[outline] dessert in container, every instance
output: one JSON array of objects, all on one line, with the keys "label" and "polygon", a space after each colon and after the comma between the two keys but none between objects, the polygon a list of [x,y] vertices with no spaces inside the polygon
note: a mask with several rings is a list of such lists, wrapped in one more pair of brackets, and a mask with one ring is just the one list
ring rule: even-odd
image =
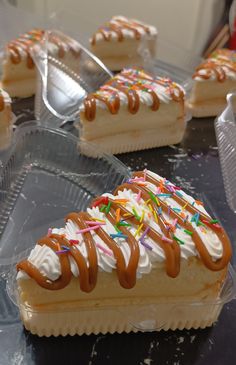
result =
[{"label": "dessert in container", "polygon": [[[154,303],[150,300],[146,303],[136,303],[130,306],[121,304],[114,307],[112,302],[104,303],[102,309],[95,305],[89,308],[74,305],[69,309],[62,308],[58,313],[48,308],[44,312],[21,301],[16,284],[16,263],[26,258],[40,236],[44,235],[50,227],[60,227],[64,225],[62,218],[71,211],[85,210],[92,199],[106,191],[110,192],[130,176],[130,172],[115,158],[100,154],[99,158],[94,159],[80,154],[80,143],[78,150],[76,138],[60,130],[51,129],[35,124],[30,123],[21,127],[17,130],[14,143],[10,152],[8,160],[2,169],[1,192],[0,232],[1,236],[0,253],[0,270],[8,277],[7,290],[10,298],[18,306],[26,328],[40,336],[50,336],[98,333],[103,333],[149,331],[190,328],[203,328],[211,325],[216,321],[223,306],[235,297],[235,274],[233,268],[229,265],[227,274],[219,294],[215,299],[207,298],[199,301],[191,299],[171,301],[164,298],[158,303]],[[94,148],[91,144],[88,148]]]},{"label": "dessert in container", "polygon": [[186,124],[186,118],[184,105],[185,95],[184,89],[178,84],[166,77],[154,77],[149,73],[139,68],[126,68],[104,84],[94,93],[89,93],[84,100],[80,108],[80,122],[75,124],[79,131],[80,139],[89,142],[96,143],[104,152],[116,154],[180,143],[184,135]]},{"label": "dessert in container", "polygon": [[[79,108],[87,94],[95,91],[113,76],[113,75],[100,61],[78,42],[77,43],[81,49],[81,59],[79,69],[76,70],[63,63],[63,60],[56,56],[51,56],[47,46],[54,34],[63,39],[64,37],[69,38],[59,31],[50,31],[43,41],[32,51],[32,56],[38,69],[38,78],[35,102],[35,117],[49,123],[53,119],[52,125],[58,126],[65,122],[70,120],[79,122]],[[191,88],[191,75],[195,65],[198,63],[198,58],[191,56],[186,52],[178,50],[179,57],[182,56],[188,66],[185,70],[168,63],[160,58],[156,60],[150,57],[150,53],[146,52],[145,39],[140,46],[140,52],[145,62],[145,69],[153,75],[169,78],[183,87],[188,95]],[[191,116],[188,111],[186,114],[186,120],[190,120]],[[173,46],[168,46],[169,50],[175,50]],[[167,43],[162,42],[164,49]]]}]

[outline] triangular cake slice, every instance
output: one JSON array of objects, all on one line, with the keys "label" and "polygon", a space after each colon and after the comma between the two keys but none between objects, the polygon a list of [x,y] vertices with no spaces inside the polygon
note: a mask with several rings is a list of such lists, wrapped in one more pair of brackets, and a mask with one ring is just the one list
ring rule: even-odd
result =
[{"label": "triangular cake slice", "polygon": [[86,333],[127,332],[141,330],[209,327],[217,318],[222,306],[218,300],[227,273],[227,269],[231,256],[231,246],[227,235],[217,220],[210,217],[204,208],[202,202],[194,199],[172,183],[152,172],[147,170],[133,174],[132,178],[116,188],[113,194],[106,193],[96,198],[85,212],[75,212],[68,214],[64,228],[50,228],[46,236],[40,239],[27,258],[17,264],[17,284],[21,317],[26,328],[39,335],[80,334]]},{"label": "triangular cake slice", "polygon": [[218,49],[211,54],[205,61],[197,67],[192,77],[193,79],[193,86],[187,105],[191,113],[195,117],[202,117],[215,116],[222,112],[226,105],[226,95],[236,88],[236,53],[234,50],[224,49]]},{"label": "triangular cake slice", "polygon": [[0,150],[2,150],[8,147],[11,141],[12,133],[12,116],[11,103],[11,99],[7,93],[2,89],[0,87]]},{"label": "triangular cake slice", "polygon": [[154,77],[143,70],[130,68],[132,69],[125,69],[107,82],[96,92],[89,94],[85,99],[81,108],[79,128],[81,140],[88,141],[98,144],[103,151],[116,154],[179,143],[182,139],[185,131],[184,106],[184,91],[181,86],[172,81],[168,78],[158,77]]},{"label": "triangular cake slice", "polygon": [[110,21],[106,23],[98,29],[92,37],[90,41],[92,51],[97,57],[101,59],[108,68],[114,71],[119,71],[126,67],[135,66],[143,67],[144,65],[147,49],[149,53],[147,57],[155,58],[156,54],[156,45],[158,33],[156,27],[144,23],[135,19],[130,19],[123,16],[113,16]]},{"label": "triangular cake slice", "polygon": [[[3,68],[1,83],[3,88],[8,92],[11,97],[20,97],[22,98],[29,97],[35,94],[36,90],[36,83],[37,79],[36,74],[36,68],[33,60],[31,56],[31,48],[38,45],[43,39],[45,31],[41,29],[33,29],[8,43],[5,49],[2,68]],[[74,71],[74,65],[78,63],[78,58],[80,51],[76,42],[62,34],[60,36],[56,35],[49,36],[49,40],[47,44],[48,50],[50,54],[56,56],[58,60],[62,60],[69,68],[71,65]]]}]

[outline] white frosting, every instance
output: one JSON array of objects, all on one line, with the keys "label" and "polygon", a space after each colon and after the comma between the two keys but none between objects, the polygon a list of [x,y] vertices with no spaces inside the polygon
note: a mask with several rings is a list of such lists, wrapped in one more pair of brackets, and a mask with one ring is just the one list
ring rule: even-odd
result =
[{"label": "white frosting", "polygon": [[[102,27],[102,28],[105,33],[110,35],[112,41],[113,40],[118,40],[118,36],[116,32],[109,27],[109,25],[114,25],[119,27],[121,31],[124,38],[127,39],[134,39],[135,37],[135,33],[133,30],[125,28],[120,22],[124,22],[128,24],[137,23],[135,27],[140,34],[141,39],[148,36],[149,37],[155,37],[158,33],[156,27],[146,24],[138,20],[134,19],[129,19],[123,16],[114,16],[109,22],[107,26]],[[104,38],[102,34],[98,31],[95,35],[95,42],[98,43],[104,41]],[[139,24],[149,28],[149,34],[144,30],[142,26],[139,26]]]},{"label": "white frosting", "polygon": [[3,96],[4,100],[4,103],[7,105],[11,104],[11,99],[7,92],[5,91],[1,88],[0,89],[0,96]]},{"label": "white frosting", "polygon": [[[54,252],[46,246],[42,246],[36,245],[32,251],[28,259],[33,265],[37,267],[42,274],[47,276],[51,280],[56,280],[61,274],[58,254]],[[149,273],[156,264],[165,261],[165,254],[162,248],[149,237],[146,235],[144,241],[147,246],[144,246],[140,241],[141,232],[136,238],[139,244],[140,256],[137,271],[138,278],[145,274]],[[138,215],[143,217],[143,221],[162,235],[161,228],[152,215],[148,206],[141,197],[139,202],[137,202],[137,194],[131,190],[124,189],[115,196],[108,193],[102,195],[114,199],[129,199],[125,206],[127,210],[131,212],[135,209]],[[191,226],[197,231],[212,259],[216,260],[223,256],[223,246],[217,235],[208,227],[197,226],[193,221]],[[90,231],[96,243],[99,270],[110,272],[116,268],[116,260],[112,252],[103,240],[96,234],[96,230]],[[79,227],[73,222],[68,220],[64,228],[56,229],[51,230],[55,234],[63,234],[69,240],[77,240],[80,242],[75,245],[87,261],[88,266],[86,246],[82,234],[78,233]],[[182,259],[187,259],[192,256],[197,256],[196,248],[191,236],[185,232],[183,228],[177,226],[174,233],[177,238],[185,243],[180,245]],[[87,211],[92,217],[98,220],[103,220],[106,224],[101,227],[108,235],[117,233],[114,227],[107,218],[105,213],[101,212],[97,206],[93,208],[88,208]],[[122,251],[126,264],[129,262],[130,254],[129,246],[125,238],[113,238]],[[208,215],[203,206],[197,203],[194,198],[179,190],[186,203],[195,204],[200,212]],[[159,194],[158,199],[164,201],[173,209],[179,209],[182,207],[170,196],[160,196]],[[79,270],[73,258],[69,255],[71,270],[76,278],[79,274]],[[166,222],[173,224],[174,219],[162,211],[162,215]],[[146,187],[155,194],[157,193],[157,187],[151,183],[147,183]],[[134,235],[138,227],[137,226],[125,227]],[[158,180],[162,179],[160,176],[148,170],[148,174]],[[188,221],[191,222],[192,215],[188,212]],[[174,186],[169,181],[168,186]],[[18,278],[22,276],[22,274],[18,274]],[[23,277],[28,277],[24,273]],[[167,242],[165,244],[172,244]]]}]

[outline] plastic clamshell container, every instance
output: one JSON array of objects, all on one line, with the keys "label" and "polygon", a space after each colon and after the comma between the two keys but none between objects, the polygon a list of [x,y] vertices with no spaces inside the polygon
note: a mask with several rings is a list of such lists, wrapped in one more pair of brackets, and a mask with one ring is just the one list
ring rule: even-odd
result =
[{"label": "plastic clamshell container", "polygon": [[235,109],[236,103],[236,92],[227,95],[227,105],[223,112],[216,118],[215,123],[215,128],[218,146],[219,150],[219,154],[222,171],[225,190],[228,203],[231,209],[236,213],[236,126]]},{"label": "plastic clamshell container", "polygon": [[[78,42],[62,33],[57,31],[48,31],[44,40],[32,49],[32,56],[37,67],[38,71],[38,78],[35,102],[35,116],[37,120],[40,119],[47,121],[51,126],[55,125],[58,126],[69,120],[79,120],[79,108],[87,93],[95,91],[113,75],[102,62]],[[189,64],[187,71],[158,59],[152,59],[145,53],[145,44],[142,44],[141,55],[145,61],[145,69],[155,75],[163,77],[167,77],[180,84],[188,94],[191,88],[191,76],[195,65],[199,63],[197,57],[188,58]],[[79,65],[73,62],[67,63],[64,59],[59,57],[58,52],[54,53],[50,52],[50,41],[55,36],[62,41],[70,41],[77,45],[81,50],[81,54],[78,58]],[[190,120],[192,116],[188,115],[185,120]],[[53,117],[53,123],[49,122]]]},{"label": "plastic clamshell container", "polygon": [[[16,130],[12,147],[8,152],[8,158],[1,168],[0,175],[0,270],[16,262],[25,250],[32,248],[39,237],[45,234],[50,226],[58,227],[64,224],[63,217],[71,211],[85,209],[91,199],[105,191],[111,191],[129,175],[129,169],[114,157],[103,154],[97,154],[97,146],[96,151],[97,158],[87,157],[80,152],[85,148],[85,143],[78,143],[76,137],[59,129],[52,130],[34,122],[30,122],[22,125]],[[86,144],[86,150],[91,151],[95,148],[92,144]]]},{"label": "plastic clamshell container", "polygon": [[[9,151],[8,158],[1,171],[0,194],[0,270],[1,278],[8,278],[7,287],[9,297],[3,297],[4,308],[9,308],[3,319],[9,323],[14,323],[19,320],[16,311],[9,298],[19,307],[22,318],[29,324],[25,326],[33,333],[37,332],[40,336],[92,333],[143,331],[206,327],[211,325],[217,318],[224,304],[235,297],[236,280],[234,271],[229,265],[229,270],[221,292],[216,300],[198,302],[188,301],[168,302],[164,301],[157,304],[133,305],[132,311],[124,306],[114,308],[110,305],[105,308],[106,318],[104,323],[104,309],[94,308],[89,310],[74,308],[68,311],[64,309],[59,313],[59,320],[53,322],[55,313],[49,311],[40,312],[19,301],[16,283],[16,272],[15,263],[19,260],[26,258],[40,236],[44,236],[50,226],[59,227],[64,225],[63,217],[69,212],[75,210],[85,210],[93,196],[101,194],[105,191],[111,191],[119,184],[130,176],[128,169],[115,158],[101,154],[98,158],[93,158],[80,154],[82,143],[77,144],[77,139],[71,135],[61,130],[50,129],[32,122],[23,125],[16,130],[14,143]],[[44,323],[52,323],[54,329],[49,331]],[[40,323],[41,328],[35,332],[35,321]],[[90,325],[95,319],[97,326]],[[87,148],[94,149],[93,145],[87,145]],[[198,321],[202,315],[204,320]],[[67,322],[66,328],[62,327]]]},{"label": "plastic clamshell container", "polygon": [[[61,120],[73,120],[77,117],[80,104],[88,93],[95,91],[113,75],[101,61],[78,42],[62,33],[58,31],[51,30],[45,32],[45,36],[43,40],[32,48],[31,54],[38,70],[38,78],[35,102],[35,115],[36,119],[49,120],[53,115],[55,123],[55,115],[61,123]],[[67,49],[70,43],[73,48],[73,52]],[[55,47],[55,38],[56,42],[58,47]],[[66,47],[64,53],[62,47]]]}]

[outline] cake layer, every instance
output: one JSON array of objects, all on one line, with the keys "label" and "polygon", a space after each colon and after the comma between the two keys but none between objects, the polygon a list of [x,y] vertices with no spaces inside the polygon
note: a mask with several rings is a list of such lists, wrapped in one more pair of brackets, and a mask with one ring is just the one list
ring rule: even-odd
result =
[{"label": "cake layer", "polygon": [[13,97],[25,98],[33,96],[35,94],[36,86],[36,75],[35,77],[29,78],[20,79],[9,81],[2,82],[2,85],[7,92]]},{"label": "cake layer", "polygon": [[[97,156],[101,151],[107,153],[113,154],[117,154],[135,151],[142,150],[174,144],[180,143],[182,141],[185,130],[185,122],[181,119],[173,122],[167,125],[153,128],[146,130],[136,130],[129,132],[125,131],[122,133],[117,133],[110,135],[106,135],[106,136],[93,139],[89,141],[99,146],[99,150],[98,154],[95,154],[95,149],[93,152],[93,157]],[[81,150],[84,154],[92,156],[90,149],[86,149],[86,145],[81,145]],[[80,140],[86,142],[86,139],[81,138]]]},{"label": "cake layer", "polygon": [[84,112],[81,112],[81,118],[83,121],[81,125],[81,137],[85,140],[92,140],[103,137],[116,135],[122,133],[133,133],[137,135],[140,133],[150,130],[168,127],[172,125],[176,125],[176,129],[180,128],[180,131],[183,132],[185,126],[184,119],[184,111],[182,105],[171,100],[168,104],[161,103],[157,112],[153,112],[148,109],[146,105],[141,104],[137,114],[131,114],[127,109],[126,105],[121,106],[117,114],[111,115],[104,109],[98,108],[96,114],[96,119],[91,122],[86,120]]},{"label": "cake layer", "polygon": [[[91,50],[97,57],[101,59],[104,64],[110,69],[114,71],[119,71],[126,67],[130,67],[134,66],[139,67],[144,67],[145,57],[150,57],[154,58],[156,51],[156,40],[153,39],[144,41],[129,39],[125,39],[121,42],[117,42],[116,40],[112,40],[108,42],[104,41],[94,45],[91,45]],[[145,55],[145,49],[148,49],[150,53]]]},{"label": "cake layer", "polygon": [[40,312],[50,310],[57,311],[66,307],[67,309],[98,308],[105,306],[113,307],[131,305],[144,305],[169,302],[177,303],[180,299],[184,302],[192,302],[216,299],[224,281],[227,272],[227,268],[218,272],[213,272],[206,268],[198,258],[192,257],[187,260],[181,260],[181,269],[179,274],[176,278],[172,278],[166,275],[163,264],[157,264],[148,275],[143,275],[142,278],[138,279],[135,286],[128,290],[120,286],[117,280],[115,272],[109,273],[99,272],[96,286],[92,292],[88,294],[79,289],[78,278],[73,278],[68,286],[58,291],[52,291],[42,288],[32,279],[26,278],[18,279],[21,302],[27,303],[31,308]]},{"label": "cake layer", "polygon": [[189,101],[191,103],[198,103],[210,101],[216,99],[224,99],[226,105],[226,96],[228,93],[236,88],[236,80],[232,80],[228,79],[221,83],[220,84],[217,80],[195,81],[194,81],[191,95]]},{"label": "cake layer", "polygon": [[186,102],[186,107],[190,112],[192,116],[198,118],[207,117],[211,117],[215,116],[219,114],[223,111],[226,106],[226,100],[225,96],[224,98],[217,98],[210,100],[206,100],[201,102],[195,103]]}]

